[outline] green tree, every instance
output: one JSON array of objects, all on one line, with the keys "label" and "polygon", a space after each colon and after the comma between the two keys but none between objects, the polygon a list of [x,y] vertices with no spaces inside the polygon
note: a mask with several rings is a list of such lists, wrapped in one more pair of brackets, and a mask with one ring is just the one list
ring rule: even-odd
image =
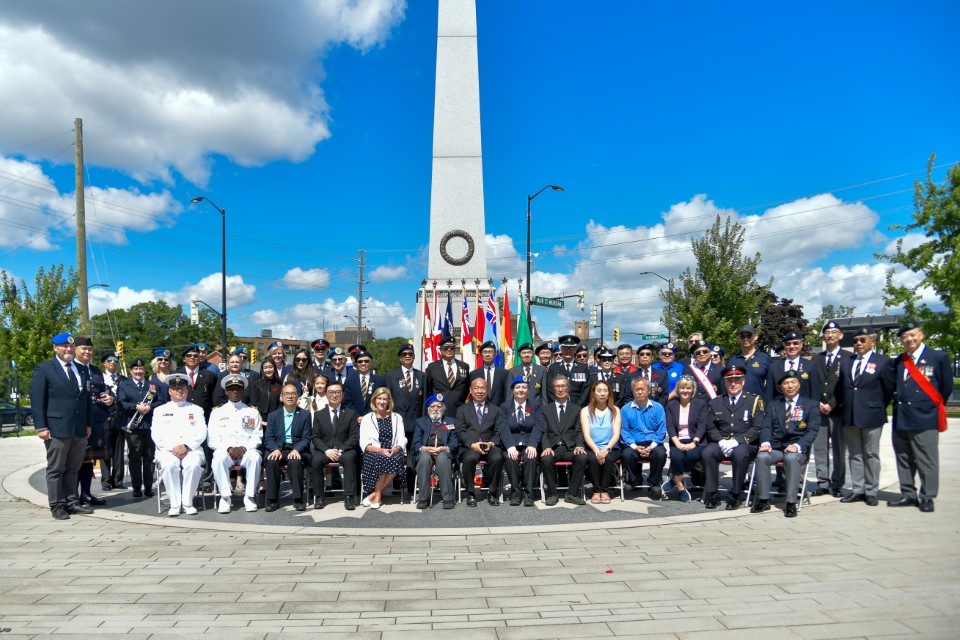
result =
[{"label": "green tree", "polygon": [[383,375],[387,372],[400,366],[400,362],[397,352],[402,344],[408,343],[408,339],[403,337],[394,337],[387,339],[375,339],[365,344],[373,357],[373,365],[379,375]]},{"label": "green tree", "polygon": [[809,324],[806,336],[806,342],[811,345],[820,343],[821,339],[822,327],[829,321],[854,315],[855,306],[839,305],[828,304],[823,306],[820,315]]},{"label": "green tree", "polygon": [[[902,237],[897,243],[893,254],[875,254],[878,258],[923,275],[921,282],[917,285],[909,287],[895,285],[893,281],[894,268],[888,271],[883,301],[890,306],[902,307],[906,315],[924,322],[927,341],[954,354],[960,352],[960,257],[956,254],[960,242],[960,163],[951,167],[943,184],[938,184],[932,178],[935,154],[929,158],[926,179],[915,183],[913,222],[906,225],[892,225],[891,229],[921,232],[928,240],[913,248],[904,251]],[[925,304],[918,304],[920,296],[916,291],[928,287],[934,290],[945,308],[945,312],[937,312]]]},{"label": "green tree", "polygon": [[33,369],[37,363],[50,358],[53,354],[51,338],[60,332],[75,332],[78,324],[79,314],[74,304],[77,288],[77,277],[72,267],[65,271],[63,264],[58,264],[46,269],[42,267],[37,271],[32,292],[23,279],[17,283],[5,272],[0,273],[0,372],[5,378],[9,371],[11,360],[15,361],[20,374],[22,391],[27,392]]},{"label": "green tree", "polygon": [[675,335],[684,336],[699,330],[708,342],[720,344],[729,353],[736,353],[739,349],[736,337],[737,328],[747,323],[756,324],[765,308],[766,297],[773,280],[762,286],[755,279],[761,258],[759,252],[752,257],[745,257],[742,252],[744,228],[729,217],[725,220],[718,214],[711,228],[700,237],[691,240],[692,251],[696,261],[696,270],[687,269],[678,276],[678,285],[659,294],[664,306],[663,324]]},{"label": "green tree", "polygon": [[[766,352],[779,346],[784,335],[790,331],[797,331],[801,336],[806,336],[809,331],[808,323],[803,314],[803,307],[797,304],[791,299],[779,298],[771,292],[767,292],[767,296],[765,300],[766,308],[760,319],[758,330],[758,348]],[[802,353],[809,354],[811,343],[807,340]]]}]

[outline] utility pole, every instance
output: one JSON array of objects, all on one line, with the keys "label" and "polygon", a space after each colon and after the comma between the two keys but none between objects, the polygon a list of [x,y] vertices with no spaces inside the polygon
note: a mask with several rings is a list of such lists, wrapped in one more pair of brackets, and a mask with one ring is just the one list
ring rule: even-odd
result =
[{"label": "utility pole", "polygon": [[360,335],[363,325],[363,290],[364,284],[368,284],[364,280],[365,256],[365,250],[360,249],[359,252],[360,255],[358,260],[359,266],[358,289],[358,303],[357,320],[358,324],[357,329],[357,344],[360,340]]},{"label": "utility pole", "polygon": [[86,332],[89,326],[89,316],[86,261],[86,244],[85,221],[83,151],[82,118],[75,118],[75,177],[76,199],[76,242],[77,260],[78,292],[79,328],[81,332]]}]

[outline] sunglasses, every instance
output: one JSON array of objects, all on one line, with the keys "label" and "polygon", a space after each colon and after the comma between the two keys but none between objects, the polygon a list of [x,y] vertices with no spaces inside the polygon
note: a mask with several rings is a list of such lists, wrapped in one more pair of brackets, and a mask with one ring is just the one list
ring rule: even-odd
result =
[{"label": "sunglasses", "polygon": [[864,337],[860,337],[853,339],[854,343],[864,343],[868,342],[868,338]]},{"label": "sunglasses", "polygon": [[304,358],[296,358],[295,357],[294,362],[299,363],[307,363],[308,361],[308,359]]},{"label": "sunglasses", "polygon": [[738,339],[742,340],[746,340],[752,338],[754,334],[745,333],[738,335]]},{"label": "sunglasses", "polygon": [[694,355],[701,355],[708,354],[711,352],[710,351],[705,349],[701,349],[694,352]]},{"label": "sunglasses", "polygon": [[119,359],[111,357],[106,359],[106,362],[111,363],[119,363]]},{"label": "sunglasses", "polygon": [[662,357],[673,357],[675,354],[671,351],[661,351],[659,355]]},{"label": "sunglasses", "polygon": [[372,362],[372,360],[366,359],[359,359],[361,360],[357,360],[357,364],[371,364]]},{"label": "sunglasses", "polygon": [[197,353],[188,353],[183,356],[186,359],[190,359],[199,358],[199,354]]},{"label": "sunglasses", "polygon": [[[162,357],[158,357],[157,360],[159,362],[168,362],[171,360],[168,358]],[[108,359],[108,362],[119,362],[118,360],[114,359]]]}]

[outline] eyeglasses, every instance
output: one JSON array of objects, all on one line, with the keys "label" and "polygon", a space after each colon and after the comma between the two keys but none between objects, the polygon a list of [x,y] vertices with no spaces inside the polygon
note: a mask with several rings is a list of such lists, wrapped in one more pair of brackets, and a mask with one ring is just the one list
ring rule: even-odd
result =
[{"label": "eyeglasses", "polygon": [[747,333],[743,333],[738,335],[738,339],[741,340],[747,340],[753,337],[754,334]]},{"label": "eyeglasses", "polygon": [[106,359],[106,362],[111,363],[119,363],[119,359],[111,357]]},{"label": "eyeglasses", "polygon": [[864,343],[868,342],[869,339],[865,337],[857,337],[859,338],[854,338],[853,342],[856,343]]},{"label": "eyeglasses", "polygon": [[308,359],[304,358],[296,358],[295,357],[294,362],[299,363],[307,363],[308,361]]},{"label": "eyeglasses", "polygon": [[454,346],[449,345],[441,347],[441,351],[452,351],[456,348]]},{"label": "eyeglasses", "polygon": [[199,358],[199,354],[197,353],[188,353],[183,356],[185,360],[186,359],[190,359]]},{"label": "eyeglasses", "polygon": [[719,353],[712,353],[711,356],[712,359],[717,359],[718,361],[721,357]]},{"label": "eyeglasses", "polygon": [[342,395],[344,391],[337,389],[332,389],[327,391],[327,395],[330,396],[335,396]]},{"label": "eyeglasses", "polygon": [[675,354],[671,351],[661,351],[659,355],[662,357],[673,357]]},{"label": "eyeglasses", "polygon": [[643,352],[638,352],[638,355],[642,357],[653,357],[653,353],[649,351],[641,351]]},{"label": "eyeglasses", "polygon": [[281,395],[285,397],[296,397],[298,396],[297,392],[283,392]]}]

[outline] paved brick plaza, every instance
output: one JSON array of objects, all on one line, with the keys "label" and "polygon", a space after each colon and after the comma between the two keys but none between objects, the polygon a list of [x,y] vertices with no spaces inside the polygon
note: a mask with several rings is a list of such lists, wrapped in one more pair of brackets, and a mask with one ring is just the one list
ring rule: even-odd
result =
[{"label": "paved brick plaza", "polygon": [[[3,534],[0,561],[0,627],[3,637],[30,637],[51,632],[89,637],[120,632],[131,638],[158,638],[170,634],[221,633],[235,639],[325,634],[323,638],[398,638],[465,637],[482,639],[629,636],[676,638],[754,638],[956,637],[960,621],[960,546],[957,542],[960,507],[960,421],[951,420],[951,430],[941,436],[941,494],[934,514],[818,499],[790,521],[777,509],[765,514],[671,520],[637,516],[637,527],[617,520],[618,528],[586,529],[580,523],[541,533],[488,526],[483,534],[446,531],[443,537],[368,529],[347,535],[330,535],[331,528],[240,526],[246,514],[236,513],[214,523],[151,517],[100,508],[98,516],[75,516],[67,522],[54,521],[47,510],[14,496],[36,497],[28,482],[30,468],[42,461],[42,446],[36,437],[0,440],[0,524]],[[884,434],[884,485],[895,481],[889,438]]]}]

